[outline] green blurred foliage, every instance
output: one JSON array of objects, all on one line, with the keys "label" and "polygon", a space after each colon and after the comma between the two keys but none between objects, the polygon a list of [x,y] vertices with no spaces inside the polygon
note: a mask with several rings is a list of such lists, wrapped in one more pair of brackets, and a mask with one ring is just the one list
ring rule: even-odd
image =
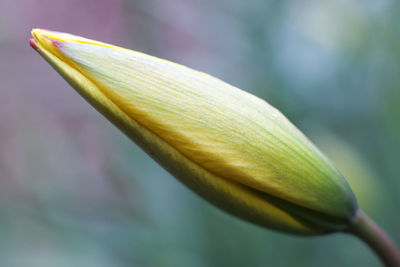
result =
[{"label": "green blurred foliage", "polygon": [[400,56],[399,3],[395,1],[321,0],[283,1],[265,0],[235,1],[87,0],[1,0],[0,9],[0,151],[0,266],[9,266],[290,266],[380,266],[379,262],[364,244],[349,235],[341,234],[311,238],[301,238],[278,233],[249,224],[219,211],[190,192],[149,158],[78,96],[28,45],[29,31],[33,26],[67,32],[119,45],[178,62],[209,73],[261,97],[279,109],[322,149],[348,178],[360,200],[361,206],[399,243],[400,161]]}]

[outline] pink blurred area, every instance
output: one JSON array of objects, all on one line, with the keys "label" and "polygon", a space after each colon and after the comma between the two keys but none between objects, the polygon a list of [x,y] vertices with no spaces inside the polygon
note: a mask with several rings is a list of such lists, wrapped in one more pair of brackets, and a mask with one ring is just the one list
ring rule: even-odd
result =
[{"label": "pink blurred area", "polygon": [[[89,203],[98,203],[108,192],[108,187],[103,174],[108,165],[105,151],[109,145],[104,136],[97,127],[96,122],[100,117],[72,90],[68,86],[57,73],[52,70],[29,45],[30,32],[33,27],[62,31],[115,43],[124,42],[124,29],[123,4],[117,0],[90,0],[86,1],[68,0],[57,1],[45,0],[23,0],[19,1],[4,0],[0,2],[0,57],[0,77],[2,81],[0,93],[0,193],[1,205],[8,206],[28,205],[50,191],[53,186],[56,192],[65,190],[65,194],[84,199]],[[37,190],[31,190],[37,186]]]}]

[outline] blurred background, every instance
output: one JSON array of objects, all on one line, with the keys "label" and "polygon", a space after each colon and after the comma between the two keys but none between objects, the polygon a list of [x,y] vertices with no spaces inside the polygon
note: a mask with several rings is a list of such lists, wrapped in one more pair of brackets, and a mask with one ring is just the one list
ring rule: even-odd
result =
[{"label": "blurred background", "polygon": [[81,98],[28,44],[31,28],[42,28],[71,33],[137,50],[174,61],[211,74],[263,98],[280,110],[329,156],[350,182],[363,209],[400,245],[400,27],[400,2],[392,0],[304,0],[298,1],[248,0],[213,1],[155,0],[0,0],[0,266],[26,266],[118,266],[192,266],[380,266],[379,261],[366,246],[355,238],[342,234],[309,238],[295,237],[260,228],[221,212],[192,193],[162,169]]}]

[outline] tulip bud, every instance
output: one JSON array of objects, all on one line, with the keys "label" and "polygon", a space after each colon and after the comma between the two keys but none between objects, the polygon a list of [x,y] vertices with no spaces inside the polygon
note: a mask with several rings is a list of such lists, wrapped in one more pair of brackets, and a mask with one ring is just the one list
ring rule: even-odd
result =
[{"label": "tulip bud", "polygon": [[345,230],[358,210],[353,193],[342,175],[308,139],[277,110],[261,99],[211,76],[171,62],[130,50],[68,34],[36,29],[32,33],[31,45],[91,104],[168,171],[192,190],[215,205],[239,217],[257,224],[285,232],[309,235]]}]

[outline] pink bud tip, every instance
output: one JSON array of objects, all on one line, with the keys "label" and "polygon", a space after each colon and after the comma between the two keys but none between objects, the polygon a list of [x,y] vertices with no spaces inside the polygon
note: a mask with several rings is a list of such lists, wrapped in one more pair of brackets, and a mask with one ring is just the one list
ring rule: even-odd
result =
[{"label": "pink bud tip", "polygon": [[29,38],[29,41],[30,45],[33,49],[38,50],[38,46],[36,42],[32,37],[30,40]]}]

